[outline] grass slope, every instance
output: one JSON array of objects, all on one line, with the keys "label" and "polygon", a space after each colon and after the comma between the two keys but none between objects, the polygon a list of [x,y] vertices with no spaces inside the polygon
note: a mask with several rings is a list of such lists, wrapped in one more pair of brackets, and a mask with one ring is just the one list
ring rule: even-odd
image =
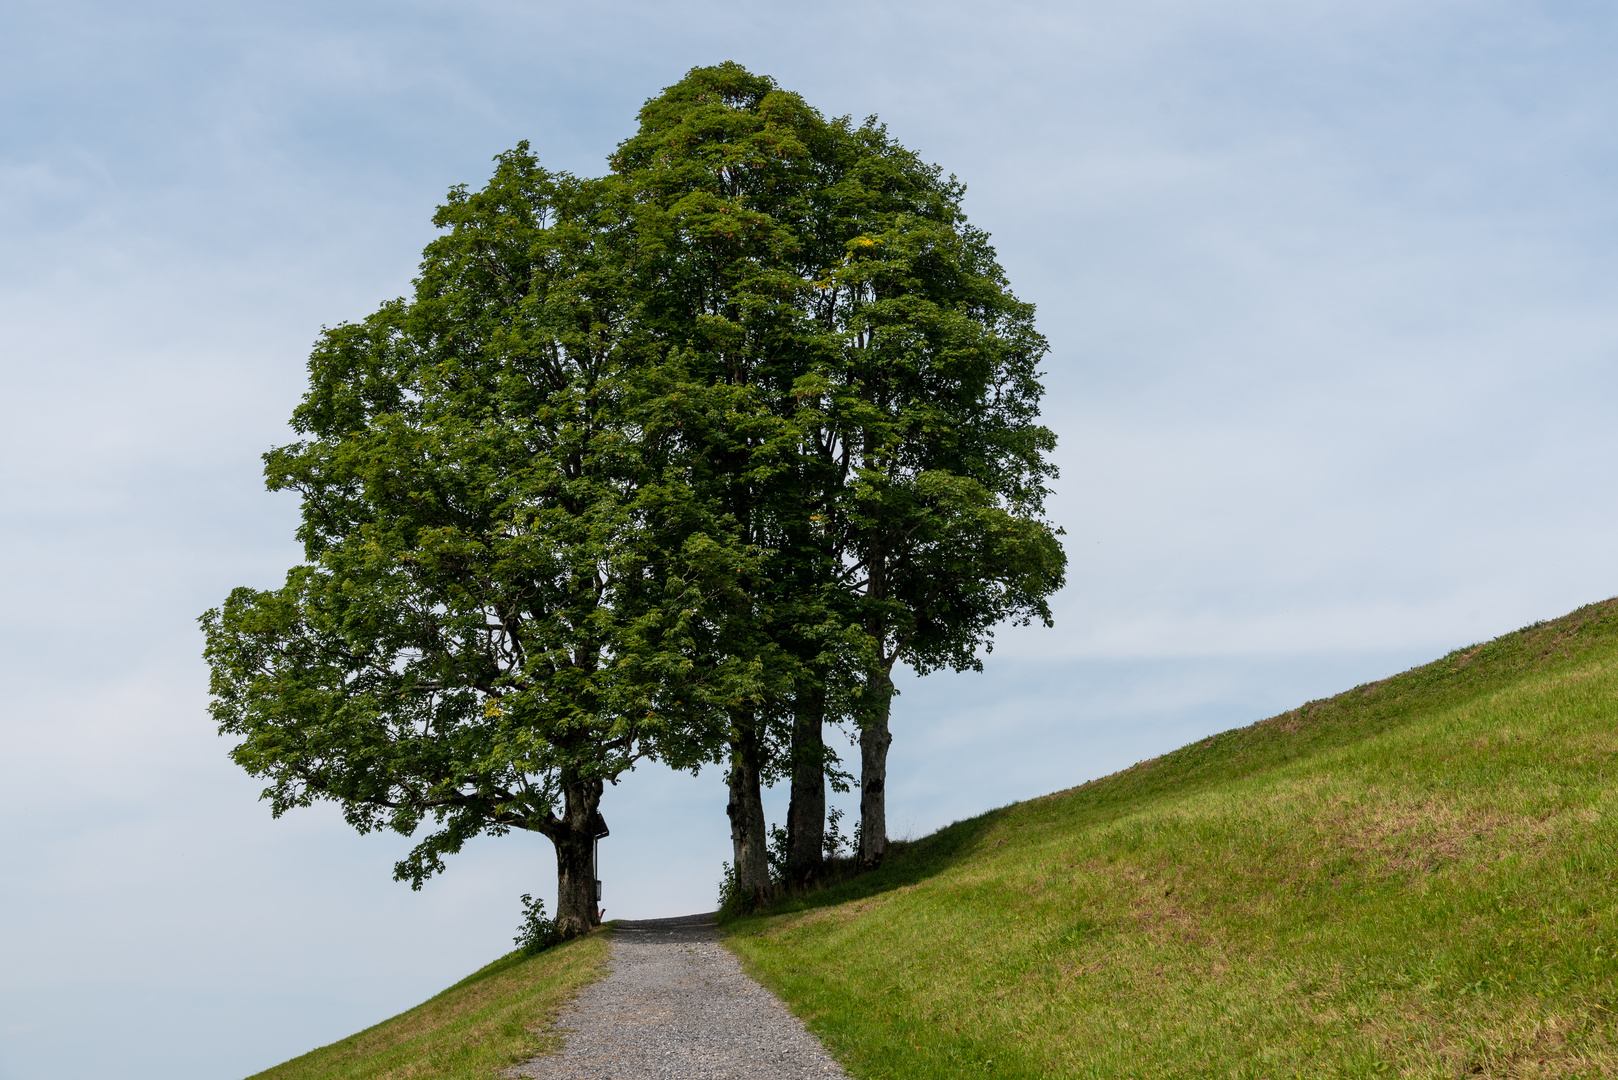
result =
[{"label": "grass slope", "polygon": [[1112,1077],[1605,1076],[1618,1072],[1614,1005],[1618,958],[1618,789],[1618,601],[1609,601],[1244,728],[1224,733],[1084,786],[992,812],[901,847],[885,869],[733,924],[728,942],[753,972],[791,1004],[857,1077]]},{"label": "grass slope", "polygon": [[253,1080],[491,1080],[500,1070],[559,1045],[559,1037],[549,1032],[550,1022],[579,988],[604,974],[607,951],[606,932],[598,932],[528,958],[515,952],[491,964],[415,1008],[371,1028],[256,1075]]}]

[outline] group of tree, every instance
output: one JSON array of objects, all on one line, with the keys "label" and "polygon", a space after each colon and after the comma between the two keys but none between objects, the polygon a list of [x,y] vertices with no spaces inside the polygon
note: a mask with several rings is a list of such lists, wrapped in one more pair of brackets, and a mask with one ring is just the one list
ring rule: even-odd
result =
[{"label": "group of tree", "polygon": [[[214,715],[238,765],[265,779],[273,812],[331,799],[354,827],[421,837],[394,873],[417,887],[473,836],[524,828],[549,836],[557,851],[559,925],[574,934],[596,923],[593,852],[603,788],[647,758],[686,770],[724,766],[737,888],[754,901],[772,889],[762,788],[790,782],[785,875],[804,883],[821,872],[828,782],[859,784],[858,865],[877,866],[887,850],[885,789],[894,667],[976,669],[998,623],[1050,619],[1047,597],[1061,585],[1066,559],[1044,512],[1054,435],[1037,422],[1044,341],[1010,289],[986,236],[964,218],[961,185],[898,144],[876,120],[828,119],[766,77],[729,64],[699,69],[648,102],[602,178],[546,171],[524,143],[501,156],[486,187],[451,189],[409,297],[322,334],[309,361],[309,390],[291,420],[300,440],[265,454],[267,486],[301,495],[303,560],[274,591],[239,588],[203,618]],[[840,767],[826,733],[839,727],[859,743],[858,776]]]}]

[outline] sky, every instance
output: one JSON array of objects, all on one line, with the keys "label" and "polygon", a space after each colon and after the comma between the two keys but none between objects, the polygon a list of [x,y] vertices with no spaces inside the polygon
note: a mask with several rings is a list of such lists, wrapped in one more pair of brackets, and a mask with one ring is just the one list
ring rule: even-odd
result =
[{"label": "sky", "polygon": [[[551,168],[598,174],[643,102],[695,65],[737,60],[833,115],[880,115],[898,140],[968,183],[967,207],[1050,340],[1045,413],[1062,471],[1051,506],[1071,559],[1054,626],[1003,631],[983,673],[899,679],[888,820],[901,837],[1059,788],[1616,594],[1618,403],[1618,7],[1576,0],[1048,0],[1024,3],[784,2],[141,2],[0,0],[0,929],[0,1080],[240,1078],[404,1010],[510,948],[523,891],[554,898],[554,858],[540,837],[477,841],[418,893],[390,879],[407,838],[354,835],[329,806],[273,818],[210,724],[196,617],[238,585],[272,587],[298,558],[295,497],[263,491],[259,454],[284,441],[315,335],[407,292],[435,208],[450,185],[486,180],[493,156],[526,138]],[[602,875],[609,919],[710,909],[729,846],[722,779],[645,767],[606,793]]]}]

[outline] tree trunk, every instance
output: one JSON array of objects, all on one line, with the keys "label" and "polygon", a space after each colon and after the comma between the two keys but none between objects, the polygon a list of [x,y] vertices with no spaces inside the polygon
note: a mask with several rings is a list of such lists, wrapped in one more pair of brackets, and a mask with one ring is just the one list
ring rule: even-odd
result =
[{"label": "tree trunk", "polygon": [[738,728],[741,733],[731,744],[731,767],[728,779],[730,798],[727,811],[731,824],[735,874],[744,904],[750,907],[766,901],[772,892],[766,844],[767,840],[760,781],[759,740],[757,730],[750,726]]},{"label": "tree trunk", "polygon": [[826,804],[823,733],[825,694],[823,687],[817,687],[799,697],[792,730],[792,775],[787,827],[788,839],[787,879],[794,885],[807,884],[819,876],[822,871]]},{"label": "tree trunk", "polygon": [[594,826],[603,789],[602,781],[569,780],[563,777],[564,815],[551,836],[556,852],[558,869],[557,922],[563,938],[571,938],[587,932],[599,924],[594,857],[595,842]]},{"label": "tree trunk", "polygon": [[888,846],[886,825],[885,790],[888,748],[893,740],[888,727],[894,685],[887,670],[877,669],[871,673],[867,688],[869,708],[861,728],[861,817],[859,825],[858,867],[862,870],[874,869],[881,864]]}]

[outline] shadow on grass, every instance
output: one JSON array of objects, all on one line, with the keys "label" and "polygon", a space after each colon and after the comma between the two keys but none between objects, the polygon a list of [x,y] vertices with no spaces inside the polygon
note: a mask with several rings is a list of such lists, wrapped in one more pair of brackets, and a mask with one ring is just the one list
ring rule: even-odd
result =
[{"label": "shadow on grass", "polygon": [[765,906],[747,914],[720,915],[719,924],[728,931],[754,919],[833,906],[874,896],[929,879],[969,857],[977,848],[977,842],[1011,807],[1004,807],[951,825],[919,840],[891,842],[885,863],[876,870],[862,873],[855,870],[852,858],[835,860],[828,864],[824,878],[814,885],[792,889]]},{"label": "shadow on grass", "polygon": [[1460,702],[1513,684],[1530,673],[1572,667],[1585,662],[1593,651],[1612,648],[1618,637],[1618,597],[1450,654],[1437,660],[1251,724],[1214,735],[1123,770],[1064,791],[999,808],[954,824],[920,840],[892,843],[886,864],[873,872],[856,873],[850,860],[834,860],[820,884],[793,890],[749,915],[720,915],[719,923],[729,931],[752,919],[833,906],[882,894],[932,877],[972,856],[982,835],[1007,818],[1021,816],[1040,803],[1042,815],[1055,814],[1070,828],[1103,824],[1116,815],[1138,812],[1155,799],[1176,799],[1376,735]]}]

